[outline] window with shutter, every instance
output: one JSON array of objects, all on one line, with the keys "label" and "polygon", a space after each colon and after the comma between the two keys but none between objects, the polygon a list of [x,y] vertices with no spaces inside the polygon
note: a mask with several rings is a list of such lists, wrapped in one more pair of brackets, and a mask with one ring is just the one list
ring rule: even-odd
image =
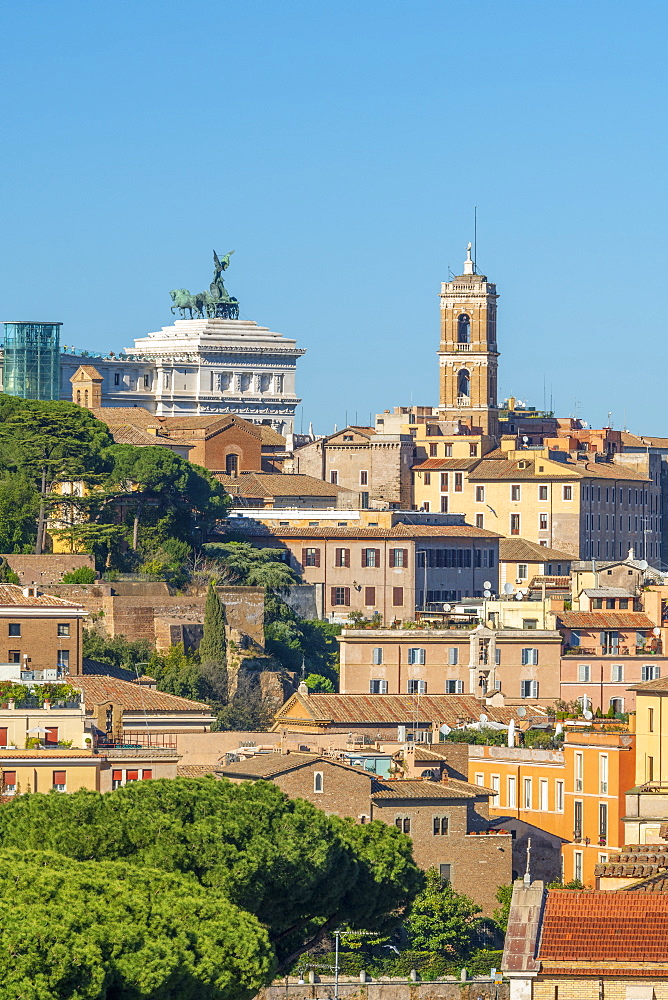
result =
[{"label": "window with shutter", "polygon": [[152,780],[153,776],[153,772],[152,769],[143,769],[142,772],[142,780]]},{"label": "window with shutter", "polygon": [[457,665],[459,657],[459,648],[450,648],[448,651],[448,663],[451,665]]},{"label": "window with shutter", "polygon": [[393,587],[392,593],[393,595],[393,607],[402,607],[404,603],[403,587]]},{"label": "window with shutter", "polygon": [[118,769],[112,770],[112,789],[116,789],[122,785],[122,781],[123,775],[122,770]]},{"label": "window with shutter", "polygon": [[374,607],[376,602],[375,593],[375,587],[364,587],[365,595],[365,607]]},{"label": "window with shutter", "polygon": [[8,795],[15,794],[17,782],[16,777],[16,771],[11,771],[7,770],[2,773],[2,790],[4,794]]},{"label": "window with shutter", "polygon": [[8,729],[4,727],[0,729],[0,747],[6,747],[8,744]]},{"label": "window with shutter", "polygon": [[379,665],[383,663],[383,650],[381,647],[373,648],[372,657],[372,663],[375,665]]},{"label": "window with shutter", "polygon": [[54,789],[58,791],[66,791],[66,770],[57,770],[53,772],[53,777],[52,784]]},{"label": "window with shutter", "polygon": [[126,783],[128,782],[135,781],[139,780],[139,770],[126,770]]},{"label": "window with shutter", "polygon": [[58,727],[46,727],[47,731],[45,737],[45,745],[57,745],[59,740],[59,732]]}]

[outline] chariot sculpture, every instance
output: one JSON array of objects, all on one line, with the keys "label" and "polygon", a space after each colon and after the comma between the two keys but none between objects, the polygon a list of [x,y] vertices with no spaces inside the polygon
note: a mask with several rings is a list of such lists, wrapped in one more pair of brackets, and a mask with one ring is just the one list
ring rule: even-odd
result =
[{"label": "chariot sculpture", "polygon": [[171,291],[172,304],[171,311],[173,315],[178,308],[181,318],[212,318],[239,319],[239,304],[237,299],[229,295],[224,285],[223,273],[229,266],[231,256],[235,251],[231,251],[220,259],[214,249],[213,253],[214,263],[214,276],[208,291],[192,294],[186,289],[176,289]]}]

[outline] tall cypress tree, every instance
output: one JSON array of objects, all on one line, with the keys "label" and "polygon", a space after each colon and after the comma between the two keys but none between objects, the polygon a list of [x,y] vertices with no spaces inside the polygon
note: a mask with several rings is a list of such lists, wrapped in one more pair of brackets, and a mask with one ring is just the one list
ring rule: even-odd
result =
[{"label": "tall cypress tree", "polygon": [[199,650],[202,663],[209,663],[214,664],[221,670],[226,672],[227,668],[226,643],[226,622],[225,607],[213,585],[210,584],[205,604],[203,635],[200,645]]}]

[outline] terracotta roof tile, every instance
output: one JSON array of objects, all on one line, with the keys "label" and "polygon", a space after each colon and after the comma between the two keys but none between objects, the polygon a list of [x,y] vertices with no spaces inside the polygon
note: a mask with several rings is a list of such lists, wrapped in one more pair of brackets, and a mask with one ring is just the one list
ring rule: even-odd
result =
[{"label": "terracotta roof tile", "polygon": [[600,612],[558,612],[557,616],[560,622],[567,628],[596,629],[630,629],[646,630],[654,628],[654,623],[646,614],[639,612]]},{"label": "terracotta roof tile", "polygon": [[134,407],[107,407],[95,408],[91,410],[94,416],[109,426],[128,423],[138,427],[155,426],[160,426],[162,422],[161,418],[150,412],[143,407],[138,406]]},{"label": "terracotta roof tile", "polygon": [[189,765],[177,765],[177,776],[195,778],[213,774],[218,765],[216,764],[211,765],[195,764]]},{"label": "terracotta roof tile", "polygon": [[0,607],[4,606],[29,607],[60,608],[64,610],[77,610],[84,614],[88,614],[82,606],[74,602],[47,594],[38,592],[38,596],[33,597],[25,596],[21,586],[9,584],[0,584]]},{"label": "terracotta roof tile", "polygon": [[[527,452],[526,456],[521,459],[506,460],[483,458],[469,476],[469,481],[508,480],[534,480],[549,481],[554,480],[607,479],[649,482],[648,477],[624,466],[607,463],[588,462],[584,463],[559,462],[554,459],[536,458],[531,452]],[[519,468],[519,461],[528,462],[527,468]],[[543,464],[544,471],[537,471],[537,464]]]},{"label": "terracotta roof tile", "polygon": [[576,892],[567,890],[552,890],[546,900],[538,958],[542,962],[548,961],[562,963],[583,962],[604,964],[608,962],[668,962],[668,895],[597,891]]},{"label": "terracotta roof tile", "polygon": [[271,753],[257,754],[241,761],[229,764],[222,763],[216,766],[216,773],[230,777],[269,778],[315,763],[334,766],[363,776],[371,781],[374,775],[362,768],[311,752],[305,753],[296,752],[284,753],[273,752]]},{"label": "terracotta roof tile", "polygon": [[[291,716],[284,714],[287,707],[297,702],[303,706],[305,716],[317,722],[341,725],[364,723],[372,725],[395,724],[400,725],[409,724],[414,720],[418,702],[418,696],[408,695],[322,694],[313,693],[306,696],[297,694],[292,696],[275,715],[277,726],[290,724]],[[419,714],[422,721],[455,724],[459,722],[478,721],[481,712],[480,701],[472,695],[443,695],[419,695]],[[490,720],[507,724],[513,719],[520,721],[516,708],[484,706],[484,711]],[[532,714],[546,717],[545,709],[527,706]]]},{"label": "terracotta roof tile", "polygon": [[[151,434],[139,427],[129,424],[116,424],[110,428],[115,444],[128,444],[136,446],[153,446],[174,447],[174,442],[171,442],[163,436]],[[185,442],[175,442],[182,447],[189,445]]]},{"label": "terracotta roof tile", "polygon": [[[500,538],[498,534],[489,530],[468,525],[411,525],[400,523],[391,528],[357,527],[353,526],[341,527],[335,525],[298,528],[289,526],[285,527],[264,525],[258,522],[257,529],[244,527],[244,534],[251,536],[272,536],[282,538],[374,538],[378,539],[451,538]],[[233,526],[234,518],[226,522]]]},{"label": "terracotta roof tile", "polygon": [[373,799],[440,799],[463,798],[468,799],[494,795],[493,791],[477,785],[450,778],[445,782],[423,780],[405,779],[393,781],[374,781],[372,795]]},{"label": "terracotta roof tile", "polygon": [[524,538],[501,538],[499,545],[499,561],[538,562],[570,562],[576,557],[563,551],[545,547]]},{"label": "terracotta roof tile", "polygon": [[472,469],[481,460],[477,458],[470,459],[460,458],[428,458],[420,463],[412,466],[413,471],[455,470],[463,470]]},{"label": "terracotta roof tile", "polygon": [[114,677],[101,675],[82,674],[84,675],[70,675],[68,679],[69,683],[83,692],[87,707],[108,701],[112,701],[128,711],[189,712],[204,712],[211,716],[211,709],[209,705],[173,695]]},{"label": "terracotta roof tile", "polygon": [[215,473],[216,477],[225,487],[231,496],[258,497],[271,498],[275,496],[318,496],[331,497],[343,494],[353,494],[353,492],[344,488],[304,474],[284,474],[247,472],[235,477],[222,473]]}]

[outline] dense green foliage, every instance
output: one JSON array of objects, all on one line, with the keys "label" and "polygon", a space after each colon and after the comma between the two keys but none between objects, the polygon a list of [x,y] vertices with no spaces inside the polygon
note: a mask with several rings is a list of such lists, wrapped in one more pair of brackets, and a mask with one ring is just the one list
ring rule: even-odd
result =
[{"label": "dense green foliage", "polygon": [[[157,566],[164,579],[186,580],[194,543],[201,542],[207,529],[226,512],[225,494],[219,483],[206,471],[177,456],[169,448],[115,445],[106,425],[88,411],[72,403],[28,401],[4,395],[0,400],[0,550],[7,552],[43,551],[46,518],[52,516],[51,530],[72,547],[94,552],[99,570],[107,566],[123,570]],[[83,482],[85,488],[64,498],[51,490],[57,481]]]},{"label": "dense green foliage", "polygon": [[226,542],[208,543],[203,546],[204,553],[220,567],[221,582],[232,585],[255,586],[263,586],[275,591],[279,591],[297,582],[299,578],[284,560],[284,551],[274,548],[258,548],[247,542],[230,541]]},{"label": "dense green foliage", "polygon": [[444,883],[436,869],[432,868],[426,874],[424,888],[415,901],[406,925],[410,947],[418,950],[464,956],[472,949],[477,917],[482,909],[469,898],[455,892],[449,883]]},{"label": "dense green foliage", "polygon": [[329,927],[340,924],[386,932],[401,919],[423,880],[412,858],[410,840],[393,827],[376,821],[362,826],[328,815],[301,799],[290,800],[274,785],[263,781],[237,785],[207,778],[162,780],[132,784],[105,795],[83,790],[69,795],[22,795],[0,809],[0,845],[5,848],[55,851],[77,861],[121,861],[127,866],[181,873],[207,889],[213,901],[219,895],[257,917],[267,927],[279,960],[290,961]]},{"label": "dense green foliage", "polygon": [[299,672],[304,664],[305,673],[320,675],[333,683],[334,690],[338,690],[338,644],[335,637],[341,632],[341,626],[318,620],[304,620],[277,595],[267,594],[265,605],[265,639],[267,652],[276,658],[284,669]]},{"label": "dense green foliage", "polygon": [[266,980],[276,964],[266,932],[257,919],[219,895],[209,893],[188,876],[114,862],[77,862],[47,851],[0,850],[0,952],[12,959],[2,963],[2,995],[37,1000],[188,1000],[233,1000],[251,996]]},{"label": "dense green foliage", "polygon": [[210,584],[205,604],[203,634],[199,649],[200,657],[203,662],[211,662],[221,669],[225,671],[227,658],[226,629],[226,618],[225,609],[219,595],[212,584]]},{"label": "dense green foliage", "polygon": [[93,568],[88,566],[82,566],[64,575],[61,581],[65,584],[91,584],[95,582],[97,578],[97,574]]}]

